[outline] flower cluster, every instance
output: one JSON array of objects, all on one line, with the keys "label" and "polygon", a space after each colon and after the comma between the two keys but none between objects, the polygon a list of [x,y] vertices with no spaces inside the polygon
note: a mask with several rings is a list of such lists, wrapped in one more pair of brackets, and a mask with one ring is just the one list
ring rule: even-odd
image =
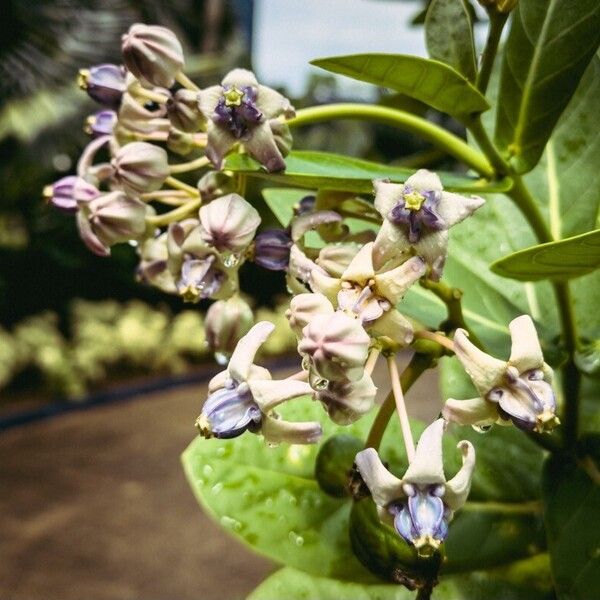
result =
[{"label": "flower cluster", "polygon": [[[79,84],[103,108],[87,120],[86,129],[92,138],[79,159],[77,173],[60,179],[44,191],[50,204],[74,215],[84,244],[98,256],[109,256],[112,245],[127,242],[136,247],[139,258],[137,279],[191,303],[214,299],[206,318],[206,342],[225,369],[212,379],[196,423],[202,437],[226,439],[249,433],[260,434],[269,443],[315,444],[323,433],[319,422],[287,422],[276,412],[282,403],[308,396],[321,404],[332,421],[340,426],[353,423],[373,409],[377,390],[371,374],[380,352],[389,357],[411,345],[416,337],[437,336],[403,314],[403,298],[418,281],[439,286],[448,252],[449,230],[483,205],[484,199],[448,192],[437,175],[421,168],[403,183],[374,180],[374,201],[333,190],[316,190],[299,201],[286,228],[261,230],[262,215],[245,196],[245,177],[226,168],[229,153],[248,153],[267,173],[283,171],[292,142],[287,122],[295,111],[286,97],[259,83],[252,72],[235,68],[216,85],[200,89],[185,76],[183,50],[174,33],[162,27],[136,24],[122,37],[122,65],[102,64],[80,71]],[[472,400],[447,399],[440,418],[426,428],[415,451],[411,440],[406,440],[410,464],[402,480],[387,471],[373,447],[357,454],[356,465],[378,508],[381,517],[424,557],[436,551],[447,535],[450,519],[466,500],[475,463],[474,447],[467,441],[459,442],[464,464],[458,474],[447,482],[442,467],[442,437],[448,422],[484,428],[494,423],[511,424],[528,431],[547,432],[558,424],[551,369],[545,363],[532,319],[524,315],[511,322],[512,352],[508,361],[493,358],[473,344],[464,329],[448,328],[444,346],[452,348],[480,395]],[[285,317],[296,338],[302,369],[288,379],[274,380],[268,370],[254,364],[255,356],[275,327],[265,320],[253,325],[253,311],[240,294],[239,272],[248,259],[264,269],[284,272],[291,298]],[[403,402],[394,362],[390,369],[394,397]],[[361,230],[355,222],[367,213]]]}]

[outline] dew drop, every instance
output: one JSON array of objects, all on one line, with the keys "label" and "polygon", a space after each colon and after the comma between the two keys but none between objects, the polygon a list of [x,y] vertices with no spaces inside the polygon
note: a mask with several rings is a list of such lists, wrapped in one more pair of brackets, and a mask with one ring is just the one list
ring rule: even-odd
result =
[{"label": "dew drop", "polygon": [[232,253],[224,259],[223,263],[225,267],[230,268],[237,266],[240,261],[241,257],[239,254]]},{"label": "dew drop", "polygon": [[211,492],[213,495],[217,495],[222,491],[223,487],[224,487],[222,482],[220,482],[216,484],[211,488]]},{"label": "dew drop", "polygon": [[215,362],[216,361],[218,365],[222,366],[226,366],[229,362],[231,355],[231,353],[218,351],[214,353]]},{"label": "dew drop", "polygon": [[207,464],[203,467],[202,471],[204,475],[204,476],[209,477],[213,474],[214,470],[211,465]]},{"label": "dew drop", "polygon": [[304,538],[293,531],[289,531],[288,537],[289,541],[297,546],[302,546],[304,543]]},{"label": "dew drop", "polygon": [[220,522],[222,526],[228,529],[238,531],[242,528],[242,524],[237,520],[231,517],[225,515],[221,517]]},{"label": "dew drop", "polygon": [[220,457],[224,456],[226,453],[226,448],[223,446],[216,449],[216,455]]},{"label": "dew drop", "polygon": [[271,507],[273,506],[274,502],[272,498],[270,497],[268,497],[265,501],[265,505],[270,508]]},{"label": "dew drop", "polygon": [[326,390],[330,382],[326,379],[318,379],[314,384],[314,389],[319,391]]}]

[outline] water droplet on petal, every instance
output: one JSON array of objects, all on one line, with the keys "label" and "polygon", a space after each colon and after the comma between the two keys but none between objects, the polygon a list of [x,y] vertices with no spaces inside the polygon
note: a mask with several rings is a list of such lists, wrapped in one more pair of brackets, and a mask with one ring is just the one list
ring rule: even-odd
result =
[{"label": "water droplet on petal", "polygon": [[232,354],[228,352],[224,352],[218,351],[214,353],[215,362],[216,361],[218,365],[222,366],[226,366],[228,363],[230,359],[231,355]]},{"label": "water droplet on petal", "polygon": [[222,482],[220,482],[216,484],[211,488],[211,492],[213,495],[217,495],[222,491],[223,487],[224,487]]},{"label": "water droplet on petal", "polygon": [[205,464],[202,471],[203,473],[206,477],[210,477],[212,474],[214,470],[211,465]]},{"label": "water droplet on petal", "polygon": [[230,268],[232,268],[238,265],[240,261],[241,257],[239,254],[236,254],[232,253],[224,259],[223,263],[225,267]]},{"label": "water droplet on petal", "polygon": [[473,425],[472,426],[473,430],[477,432],[477,433],[484,434],[488,432],[492,429],[492,425],[483,426]]}]

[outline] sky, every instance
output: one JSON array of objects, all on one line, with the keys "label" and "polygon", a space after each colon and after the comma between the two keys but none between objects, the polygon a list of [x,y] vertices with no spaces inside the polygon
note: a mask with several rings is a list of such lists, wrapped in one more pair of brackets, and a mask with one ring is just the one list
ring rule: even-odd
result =
[{"label": "sky", "polygon": [[[256,0],[253,51],[253,61],[258,77],[271,85],[284,85],[292,96],[302,94],[306,80],[311,72],[326,72],[308,64],[311,59],[322,57],[365,52],[386,52],[426,56],[423,27],[408,27],[409,20],[423,7],[420,1],[403,2],[387,0]],[[371,90],[370,85],[339,77],[340,89],[355,97],[369,97]]]}]

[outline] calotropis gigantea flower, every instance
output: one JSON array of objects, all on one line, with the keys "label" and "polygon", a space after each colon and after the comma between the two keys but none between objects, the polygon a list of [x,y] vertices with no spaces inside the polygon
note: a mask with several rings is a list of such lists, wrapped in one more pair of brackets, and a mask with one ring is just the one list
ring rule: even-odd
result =
[{"label": "calotropis gigantea flower", "polygon": [[288,126],[279,120],[280,116],[288,118],[294,116],[294,109],[286,98],[274,90],[258,83],[253,73],[243,69],[234,69],[226,75],[221,84],[204,89],[198,95],[200,107],[207,119],[208,142],[206,154],[216,168],[220,169],[225,155],[235,143],[240,142],[249,154],[258,161],[269,171],[277,171],[285,169],[284,155],[290,151],[291,139]]},{"label": "calotropis gigantea flower", "polygon": [[177,289],[174,279],[167,266],[168,256],[168,250],[167,246],[168,234],[166,231],[155,237],[150,237],[142,241],[138,247],[138,251],[140,258],[140,262],[137,268],[136,273],[138,280],[142,282],[153,286],[169,294],[177,294]]},{"label": "calotropis gigantea flower", "polygon": [[287,442],[297,444],[316,443],[322,434],[321,424],[314,422],[288,422],[279,418],[274,409],[284,402],[313,392],[307,383],[294,380],[272,380],[268,370],[252,363],[257,351],[274,329],[274,325],[266,320],[256,324],[238,343],[232,355],[227,369],[215,376],[209,384],[209,393],[196,424],[201,434],[207,438],[213,437],[226,439],[236,437],[247,431],[262,433],[266,441],[272,443]]},{"label": "calotropis gigantea flower", "polygon": [[101,193],[95,186],[88,182],[84,178],[77,176],[66,176],[44,188],[43,193],[44,199],[50,204],[56,208],[65,212],[75,213],[78,209],[78,201],[89,201],[99,197]]},{"label": "calotropis gigantea flower", "polygon": [[147,229],[145,219],[148,214],[154,212],[152,208],[139,200],[129,197],[121,191],[116,191],[103,194],[92,200],[78,201],[77,223],[82,240],[91,251],[100,256],[108,256],[112,245],[143,237]]},{"label": "calotropis gigantea flower", "polygon": [[356,381],[362,377],[371,339],[358,320],[351,317],[340,311],[335,311],[330,313],[316,314],[304,328],[298,346],[298,352],[309,360],[310,365],[311,379],[318,390],[323,387],[331,380],[347,380]]},{"label": "calotropis gigantea flower", "polygon": [[240,261],[230,267],[226,265],[220,252],[206,243],[202,236],[202,229],[198,219],[186,219],[178,223],[174,223],[169,226],[167,242],[168,254],[168,267],[175,280],[178,292],[186,302],[195,303],[205,298],[218,299],[228,299],[238,288],[237,269],[241,263]]},{"label": "calotropis gigantea flower", "polygon": [[79,71],[78,80],[78,84],[81,89],[85,90],[90,97],[99,103],[105,106],[116,109],[120,104],[123,93],[126,91],[126,71],[122,66],[113,64],[100,64]]},{"label": "calotropis gigantea flower", "polygon": [[440,279],[446,257],[448,241],[448,229],[466,218],[485,203],[480,197],[468,197],[444,191],[440,179],[435,173],[422,169],[407,179],[404,184],[395,184],[380,180],[374,181],[375,197],[375,207],[384,219],[375,241],[374,252],[374,261],[377,268],[381,267],[387,260],[412,251],[423,258],[431,267],[431,278]]},{"label": "calotropis gigantea flower", "polygon": [[409,344],[413,337],[413,329],[411,323],[394,308],[404,296],[411,285],[425,273],[426,267],[425,262],[419,257],[413,257],[393,269],[376,272],[373,265],[373,254],[374,246],[372,242],[362,247],[339,278],[324,275],[320,269],[311,273],[311,287],[314,291],[322,293],[339,309],[358,318],[364,327],[377,334],[387,336],[402,345]]},{"label": "calotropis gigantea flower", "polygon": [[164,27],[137,23],[132,25],[127,34],[122,35],[122,55],[124,64],[133,75],[156,86],[170,88],[174,83],[175,78],[182,69],[184,62],[182,46],[175,34],[170,30]]},{"label": "calotropis gigantea flower", "polygon": [[241,196],[232,193],[212,201],[200,209],[200,234],[205,243],[222,252],[238,254],[246,250],[252,241],[261,220],[258,211]]},{"label": "calotropis gigantea flower", "polygon": [[456,511],[465,504],[470,489],[471,479],[475,464],[475,452],[471,443],[464,440],[457,445],[461,451],[463,464],[458,473],[451,480],[446,481],[443,468],[442,443],[445,421],[439,418],[424,430],[417,445],[415,457],[401,480],[396,477],[386,469],[375,450],[369,447],[356,455],[356,465],[376,504],[381,521],[394,527],[400,536],[415,547],[420,556],[429,556],[437,550],[448,534],[448,524]]},{"label": "calotropis gigantea flower", "polygon": [[481,397],[468,400],[447,399],[442,413],[447,420],[483,428],[494,423],[507,424],[508,420],[521,429],[539,432],[549,432],[561,423],[556,415],[556,400],[552,385],[552,369],[545,363],[534,323],[529,315],[522,315],[511,322],[509,326],[512,342],[511,354],[508,361],[499,360],[480,350],[469,341],[467,332],[461,329],[456,330],[454,341],[455,352]]}]

